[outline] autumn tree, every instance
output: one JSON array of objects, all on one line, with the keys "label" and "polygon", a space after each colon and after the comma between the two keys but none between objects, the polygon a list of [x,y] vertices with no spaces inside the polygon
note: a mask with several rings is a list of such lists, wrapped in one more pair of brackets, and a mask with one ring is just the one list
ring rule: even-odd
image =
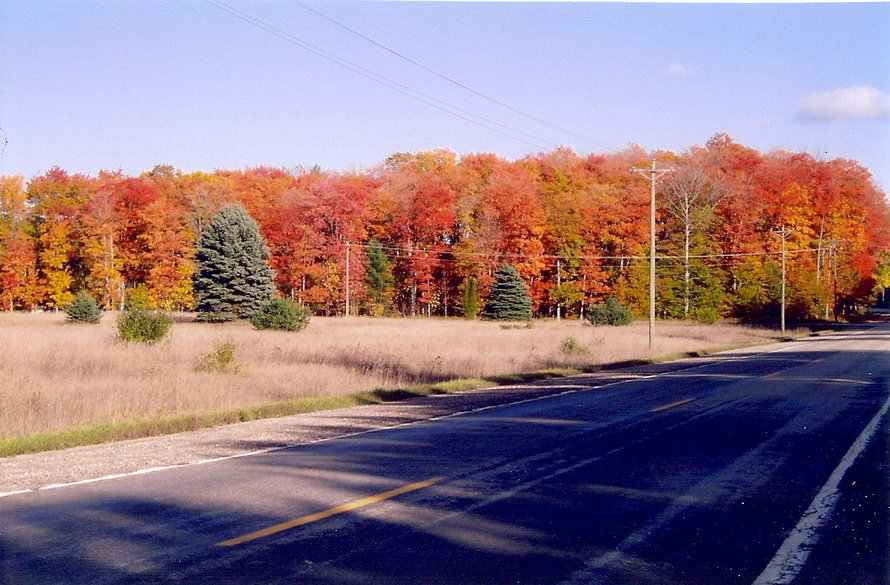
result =
[{"label": "autumn tree", "polygon": [[147,294],[149,305],[154,308],[168,310],[188,310],[194,305],[193,286],[193,276],[196,269],[195,260],[197,236],[190,223],[189,210],[183,203],[176,174],[157,171],[149,174],[146,178],[151,181],[156,195],[155,199],[142,210],[140,216],[144,226],[136,241],[142,252],[142,264],[147,267],[142,284]]},{"label": "autumn tree", "polygon": [[196,309],[199,313],[199,321],[221,322],[252,317],[263,303],[271,299],[275,291],[273,270],[268,266],[269,249],[259,232],[257,224],[242,206],[229,206],[219,212],[201,237],[197,255],[198,268],[194,282],[194,290],[197,298]]},{"label": "autumn tree", "polygon": [[[705,230],[709,227],[713,219],[714,210],[724,198],[725,194],[707,175],[703,170],[689,166],[678,169],[665,179],[662,191],[662,204],[673,221],[680,236],[682,248],[682,287],[683,317],[689,317],[693,278],[692,253],[704,254],[712,252]],[[708,292],[719,288],[706,263],[698,260],[695,267],[699,301],[703,301]],[[715,299],[710,299],[703,307],[700,303],[698,308],[717,309]]]},{"label": "autumn tree", "polygon": [[28,233],[28,214],[27,195],[24,188],[24,180],[22,176],[0,177],[0,309],[32,308],[40,301],[40,291],[38,286],[35,243]]},{"label": "autumn tree", "polygon": [[85,270],[82,255],[80,224],[83,212],[93,195],[93,181],[84,175],[71,175],[56,166],[46,173],[31,180],[28,186],[28,196],[30,228],[34,234],[39,282],[44,302],[51,308],[59,309],[70,303],[75,297],[73,290],[84,287]]}]

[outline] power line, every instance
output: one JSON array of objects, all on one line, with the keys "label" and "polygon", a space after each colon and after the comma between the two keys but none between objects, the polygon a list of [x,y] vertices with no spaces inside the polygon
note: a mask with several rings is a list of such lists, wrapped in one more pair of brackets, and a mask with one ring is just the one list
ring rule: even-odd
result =
[{"label": "power line", "polygon": [[[505,252],[474,252],[458,250],[451,248],[445,250],[411,246],[407,247],[389,244],[382,244],[380,248],[389,252],[427,254],[444,256],[448,255],[458,257],[462,256],[483,258],[487,259],[508,258],[551,260],[572,260],[595,261],[611,260],[620,261],[645,260],[645,256],[637,255],[621,255],[617,256],[601,255],[565,255],[543,254],[528,254]],[[723,253],[690,255],[688,259],[724,259],[754,257],[779,257],[782,252],[751,252],[749,253]],[[796,250],[786,250],[787,254],[802,254],[824,252],[831,248],[805,248]],[[656,256],[656,260],[684,260],[686,256],[674,255]],[[350,245],[367,249],[371,247],[371,243],[363,244],[354,242]]]},{"label": "power line", "polygon": [[620,150],[619,147],[589,137],[585,135],[563,127],[537,116],[530,114],[468,86],[381,43],[348,26],[328,15],[312,7],[301,0],[292,0],[296,3],[320,17],[407,62],[437,77],[488,101],[535,122],[589,143],[594,144],[616,150]]},{"label": "power line", "polygon": [[[511,127],[474,113],[419,91],[352,62],[335,54],[315,46],[263,20],[231,6],[220,0],[204,0],[209,4],[241,20],[289,43],[299,47],[335,64],[400,93],[458,118],[533,147],[545,150],[549,148],[546,144],[556,145],[551,141]],[[515,135],[525,135],[530,141]]]}]

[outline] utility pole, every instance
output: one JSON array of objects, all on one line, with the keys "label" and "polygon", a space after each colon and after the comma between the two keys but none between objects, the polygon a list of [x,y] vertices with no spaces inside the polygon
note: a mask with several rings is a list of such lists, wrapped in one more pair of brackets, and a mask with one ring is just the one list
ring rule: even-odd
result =
[{"label": "utility pole", "polygon": [[[560,290],[562,284],[561,279],[561,259],[557,258],[557,290]],[[556,315],[557,321],[561,320],[561,304],[559,301],[557,302]]]},{"label": "utility pole", "polygon": [[350,316],[350,269],[351,241],[346,241],[346,256],[345,279],[345,316]]},{"label": "utility pole", "polygon": [[831,247],[832,277],[833,283],[833,311],[834,321],[838,322],[838,286],[837,263],[837,256],[840,251],[842,251],[841,240],[833,240],[830,245]]},{"label": "utility pole", "polygon": [[655,157],[651,162],[651,168],[647,169],[634,167],[632,171],[636,172],[647,178],[650,182],[651,191],[650,196],[650,254],[649,297],[649,349],[653,347],[654,330],[655,322],[655,299],[656,295],[655,290],[656,270],[655,266],[656,256],[656,239],[655,235],[656,221],[655,209],[656,185],[659,178],[665,174],[673,171],[674,168],[658,169]]},{"label": "utility pole", "polygon": [[787,241],[788,237],[794,230],[788,231],[783,223],[781,228],[770,230],[774,233],[780,236],[782,241],[781,252],[781,269],[782,273],[781,290],[780,328],[783,334],[786,330],[786,322],[785,318],[786,308],[786,267]]}]

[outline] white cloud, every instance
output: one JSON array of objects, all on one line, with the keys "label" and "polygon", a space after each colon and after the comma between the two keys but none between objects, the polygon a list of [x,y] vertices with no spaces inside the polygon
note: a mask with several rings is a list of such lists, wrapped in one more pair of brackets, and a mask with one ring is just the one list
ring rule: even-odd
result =
[{"label": "white cloud", "polygon": [[873,87],[865,86],[857,86],[822,93],[812,94],[801,101],[801,112],[804,118],[836,121],[890,118],[890,94],[885,93]]},{"label": "white cloud", "polygon": [[678,76],[688,75],[691,74],[691,70],[684,66],[678,63],[674,62],[668,66],[666,71],[669,75]]}]

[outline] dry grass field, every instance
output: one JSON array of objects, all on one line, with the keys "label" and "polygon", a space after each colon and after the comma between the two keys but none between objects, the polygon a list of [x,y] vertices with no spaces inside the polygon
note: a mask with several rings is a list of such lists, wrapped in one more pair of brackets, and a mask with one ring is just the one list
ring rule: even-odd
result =
[{"label": "dry grass field", "polygon": [[[63,313],[25,314],[0,313],[0,440],[80,428],[206,412],[230,410],[309,397],[353,394],[376,389],[393,389],[459,378],[479,378],[553,368],[582,368],[605,363],[767,342],[775,339],[775,332],[732,325],[701,325],[685,323],[658,323],[655,351],[647,348],[647,324],[642,321],[628,327],[594,327],[578,321],[537,321],[530,327],[479,321],[421,319],[313,318],[308,329],[298,333],[255,330],[247,323],[219,325],[193,323],[188,315],[179,315],[168,337],[156,345],[126,343],[117,339],[114,314],[106,314],[99,325],[66,323]],[[213,372],[200,370],[201,359],[227,343],[235,346],[235,367]],[[580,351],[566,352],[561,348],[568,337]]]}]

